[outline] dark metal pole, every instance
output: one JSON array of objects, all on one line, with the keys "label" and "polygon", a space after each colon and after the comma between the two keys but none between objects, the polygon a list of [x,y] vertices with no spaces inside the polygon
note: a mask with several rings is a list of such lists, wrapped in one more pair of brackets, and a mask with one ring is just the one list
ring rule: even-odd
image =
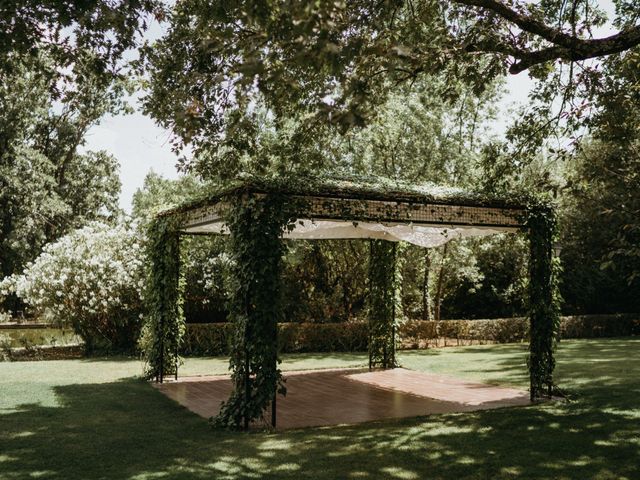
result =
[{"label": "dark metal pole", "polygon": [[395,355],[396,351],[395,338],[396,312],[396,299],[397,290],[396,279],[397,271],[396,273],[397,265],[397,243],[393,242],[393,264],[391,282],[391,286],[390,290],[392,295],[392,313],[391,324],[392,322],[391,337],[392,342],[391,349],[391,365],[385,365],[387,369],[390,366],[395,368]]},{"label": "dark metal pole", "polygon": [[164,364],[164,309],[160,313],[160,357],[159,378],[159,382],[163,384]]},{"label": "dark metal pole", "polygon": [[396,367],[396,327],[395,322],[392,326],[392,367]]},{"label": "dark metal pole", "polygon": [[276,406],[277,392],[277,388],[275,392],[274,390],[274,394],[272,404],[271,419],[271,423],[273,428],[276,428],[276,418],[277,410]]},{"label": "dark metal pole", "polygon": [[[160,360],[159,381],[161,383],[163,383],[164,363],[164,341],[163,322],[161,322],[161,328],[160,326],[161,331],[160,348]],[[161,316],[162,320],[163,316]]]},{"label": "dark metal pole", "polygon": [[[176,253],[177,257],[176,264],[176,287],[179,294],[180,292],[180,268],[181,264],[180,259],[180,240],[181,236],[178,231],[176,234]],[[174,337],[175,343],[175,380],[178,381],[179,351],[179,339]],[[177,302],[181,302],[181,299],[177,298],[176,299]]]},{"label": "dark metal pole", "polygon": [[179,359],[178,354],[179,350],[178,347],[178,343],[176,340],[175,357],[175,381],[179,380],[178,379],[178,373]]},{"label": "dark metal pole", "polygon": [[[369,364],[369,370],[372,370],[373,359],[372,358],[372,350],[371,319],[371,312],[369,306],[368,317],[368,342]],[[369,262],[371,263],[373,254],[373,241],[369,239]],[[370,296],[371,298],[371,274],[369,274],[368,283],[368,288],[369,302],[371,301]],[[370,264],[368,269],[371,269],[371,264]]]},{"label": "dark metal pole", "polygon": [[244,424],[244,429],[248,431],[249,425],[249,418],[247,409],[250,401],[250,363],[249,354],[246,342],[247,342],[247,338],[245,338],[245,373],[244,377],[245,389],[245,401]]}]

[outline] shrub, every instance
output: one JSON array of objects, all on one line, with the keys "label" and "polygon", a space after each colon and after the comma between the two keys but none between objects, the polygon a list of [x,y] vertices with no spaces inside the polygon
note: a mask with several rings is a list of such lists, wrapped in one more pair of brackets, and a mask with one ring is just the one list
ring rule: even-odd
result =
[{"label": "shrub", "polygon": [[[367,351],[368,329],[367,324],[363,322],[354,322],[352,323],[282,323],[278,325],[279,333],[278,341],[280,351],[289,353],[296,352]],[[228,355],[230,350],[230,340],[233,332],[231,323],[210,323],[206,324],[188,324],[185,333],[181,350],[184,355]]]},{"label": "shrub", "polygon": [[127,225],[110,226],[100,223],[93,223],[73,232],[46,246],[40,256],[26,267],[22,274],[9,277],[0,282],[0,295],[14,292],[45,321],[71,326],[82,339],[88,352],[99,350],[132,350],[135,346],[140,330],[142,314],[143,253],[137,232]]},{"label": "shrub", "polygon": [[640,335],[640,316],[632,314],[615,314],[611,315],[583,315],[562,317],[561,321],[560,332],[562,338],[590,338]]},{"label": "shrub", "polygon": [[[507,343],[528,341],[529,330],[527,317],[484,320],[455,320],[433,321],[411,320],[399,325],[398,334],[402,348],[423,348],[433,345],[441,345],[443,340],[456,340],[455,344],[484,343]],[[368,333],[368,323],[359,321],[344,323],[287,323],[279,324],[279,347],[281,353],[306,352],[342,352],[367,351]],[[566,338],[585,338],[640,335],[640,317],[636,315],[593,315],[587,316],[561,317],[561,337]],[[228,355],[232,326],[228,323],[212,323],[210,324],[187,324],[182,353],[186,355]]]},{"label": "shrub", "polygon": [[233,327],[231,323],[208,323],[206,324],[188,324],[184,336],[181,350],[184,355],[204,355],[211,356],[228,355],[230,351],[230,342],[233,332]]},{"label": "shrub", "polygon": [[287,323],[279,325],[279,345],[282,352],[330,352],[334,351],[341,352],[366,351],[368,342],[368,325],[364,322],[349,322],[347,323],[326,323],[322,324],[312,323]]}]

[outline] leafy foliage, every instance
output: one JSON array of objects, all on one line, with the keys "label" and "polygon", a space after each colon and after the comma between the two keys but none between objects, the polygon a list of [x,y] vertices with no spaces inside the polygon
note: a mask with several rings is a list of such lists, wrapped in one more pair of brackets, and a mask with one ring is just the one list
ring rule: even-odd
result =
[{"label": "leafy foliage", "polygon": [[326,240],[313,242],[287,241],[288,251],[284,258],[283,267],[284,310],[287,321],[300,322],[341,322],[364,316],[367,288],[366,282],[368,270],[370,252],[366,242],[355,240]]},{"label": "leafy foliage", "polygon": [[40,256],[26,267],[23,273],[5,278],[0,284],[0,294],[15,294],[40,316],[43,320],[71,327],[82,339],[88,351],[103,350],[132,351],[135,347],[142,322],[142,293],[144,282],[144,265],[143,248],[135,229],[124,225],[115,226],[98,223],[92,223],[87,226],[73,232],[46,246]]},{"label": "leafy foliage", "polygon": [[57,0],[20,0],[12,2],[4,2],[0,10],[0,77],[15,73],[16,61],[29,62],[45,57],[50,58],[50,63],[37,63],[35,71],[49,82],[55,98],[74,96],[78,87],[87,81],[87,75],[99,78],[105,84],[109,84],[115,79],[121,78],[122,58],[126,51],[136,46],[139,34],[146,29],[150,14],[162,15],[161,3],[155,0],[88,0],[80,2],[68,2]]},{"label": "leafy foliage", "polygon": [[553,249],[556,238],[556,219],[555,212],[550,208],[542,204],[530,206],[527,215],[526,223],[530,246],[529,269],[529,300],[530,338],[530,353],[528,359],[531,389],[531,398],[534,399],[546,394],[550,396],[553,392],[553,371],[555,367],[554,348],[559,329],[559,301],[557,289],[557,278],[559,266],[559,260],[553,257]]},{"label": "leafy foliage", "polygon": [[138,189],[135,193],[132,200],[132,216],[144,223],[151,221],[157,212],[188,201],[188,200],[201,192],[203,186],[202,182],[196,177],[188,175],[181,176],[177,179],[173,180],[165,179],[160,175],[150,171],[145,177],[142,188]]},{"label": "leafy foliage", "polygon": [[[444,296],[442,300],[442,318],[495,318],[518,317],[526,314],[527,280],[527,263],[528,252],[526,239],[520,235],[503,234],[476,239],[471,238],[449,243],[453,252],[449,254],[450,260],[445,263]],[[434,257],[434,264],[438,264],[439,259]]]},{"label": "leafy foliage", "polygon": [[158,217],[148,225],[147,238],[147,258],[149,262],[149,268],[146,299],[146,307],[147,319],[144,326],[141,342],[147,363],[146,375],[161,381],[166,374],[177,374],[179,360],[178,353],[184,331],[183,304],[183,293],[184,283],[179,269],[180,259],[178,226],[179,218],[165,217]]},{"label": "leafy foliage", "polygon": [[[506,3],[490,0],[429,1],[425,0],[372,2],[366,0],[302,2],[295,3],[272,0],[260,2],[178,2],[170,13],[168,34],[145,52],[145,64],[150,74],[150,93],[145,102],[148,112],[177,135],[176,148],[191,144],[200,153],[227,152],[229,148],[254,149],[255,102],[264,102],[279,127],[293,118],[304,126],[295,130],[303,138],[312,138],[317,125],[336,125],[344,129],[365,124],[389,95],[417,81],[436,75],[443,79],[442,97],[455,100],[462,94],[460,85],[469,85],[476,94],[487,88],[493,79],[506,73],[526,70],[543,81],[555,70],[550,63],[561,59],[562,83],[550,81],[537,98],[546,97],[520,126],[549,135],[551,128],[539,128],[559,90],[566,100],[578,95],[575,85],[582,85],[587,95],[599,88],[599,68],[580,63],[574,68],[574,62],[619,53],[640,44],[640,30],[633,7],[622,1],[615,20],[621,34],[607,39],[591,39],[592,28],[603,25],[605,16],[594,0]],[[562,114],[578,118],[582,113],[567,101],[562,101]],[[240,157],[232,156],[232,165],[237,165]]]},{"label": "leafy foliage", "polygon": [[400,310],[400,286],[402,282],[400,275],[401,269],[397,263],[398,257],[398,243],[381,240],[371,240],[370,244],[369,285],[368,303],[369,339],[368,346],[370,367],[392,368],[397,366],[396,355],[396,346],[397,316]]},{"label": "leafy foliage", "polygon": [[[181,237],[180,252],[182,260],[180,270],[185,279],[184,296],[184,313],[187,320],[192,322],[225,320],[227,316],[228,284],[227,279],[229,267],[229,261],[224,238],[216,236],[197,236],[193,237]],[[165,208],[181,203],[194,196],[202,190],[202,182],[190,175],[185,175],[175,180],[168,180],[152,172],[146,176],[143,187],[134,194],[133,200],[132,217],[138,221],[142,236],[146,235],[146,226],[153,221],[155,213]]]},{"label": "leafy foliage", "polygon": [[236,428],[248,428],[250,422],[260,418],[268,405],[275,401],[275,395],[286,392],[278,366],[277,323],[283,319],[280,272],[284,246],[281,237],[284,230],[291,227],[295,205],[287,204],[285,197],[278,195],[257,196],[251,192],[235,198],[228,214],[226,222],[231,233],[230,248],[233,264],[233,280],[230,305],[230,313],[234,328],[230,365],[234,390],[230,397],[223,405],[215,423],[220,426]]},{"label": "leafy foliage", "polygon": [[640,188],[640,131],[636,120],[640,112],[640,79],[639,75],[640,53],[637,48],[616,58],[610,58],[605,63],[600,89],[596,92],[591,113],[586,119],[590,130],[568,157],[566,191],[563,197],[564,212],[561,228],[563,250],[562,257],[566,266],[561,287],[569,310],[580,313],[593,312],[637,311],[640,307],[640,299],[637,294],[640,277],[640,223],[640,200],[637,193]]}]

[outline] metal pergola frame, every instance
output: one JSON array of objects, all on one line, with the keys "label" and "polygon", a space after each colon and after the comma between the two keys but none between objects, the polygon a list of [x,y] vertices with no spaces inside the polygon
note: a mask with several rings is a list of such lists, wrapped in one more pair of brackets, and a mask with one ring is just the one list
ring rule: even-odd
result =
[{"label": "metal pergola frame", "polygon": [[[231,188],[210,194],[199,200],[159,213],[160,218],[178,218],[176,235],[231,234],[225,227],[225,217],[231,205],[251,196],[260,198],[276,194],[299,206],[294,219],[298,225],[313,225],[321,224],[349,229],[350,235],[361,234],[360,237],[342,236],[346,230],[326,228],[326,236],[316,238],[372,238],[396,241],[404,239],[393,236],[394,228],[402,227],[419,233],[427,228],[458,232],[461,236],[526,231],[527,207],[525,200],[508,200],[484,197],[477,194],[454,189],[436,193],[400,187],[388,188],[382,190],[371,188],[367,185],[341,181],[295,186],[282,182],[273,185],[254,179],[241,182]],[[164,345],[157,370],[156,380],[162,382],[166,371]],[[361,225],[376,225],[387,230],[379,232],[362,228]],[[537,398],[542,392],[535,391],[532,378],[531,399]],[[272,420],[275,425],[275,395],[272,406]],[[314,238],[310,237],[295,237],[295,230],[290,234],[291,238]],[[544,255],[553,255],[550,249]],[[177,364],[174,372],[177,379]]]}]

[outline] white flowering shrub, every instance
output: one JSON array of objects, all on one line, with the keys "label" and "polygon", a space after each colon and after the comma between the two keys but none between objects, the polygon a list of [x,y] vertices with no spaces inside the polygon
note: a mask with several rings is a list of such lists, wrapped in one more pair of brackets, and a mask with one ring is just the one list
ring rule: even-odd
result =
[{"label": "white flowering shrub", "polygon": [[134,348],[138,338],[142,321],[142,302],[144,283],[144,253],[139,234],[134,228],[126,225],[111,226],[100,223],[92,223],[73,232],[46,246],[40,256],[26,267],[22,274],[9,277],[0,282],[0,296],[15,292],[34,312],[48,321],[71,326],[84,341],[88,351],[99,349],[120,350],[130,350]]},{"label": "white flowering shrub", "polygon": [[224,321],[226,317],[231,260],[230,256],[225,251],[226,238],[222,237],[210,237],[194,236],[181,239],[181,272],[184,276],[186,285],[184,303],[184,311],[187,319],[193,322]]}]

